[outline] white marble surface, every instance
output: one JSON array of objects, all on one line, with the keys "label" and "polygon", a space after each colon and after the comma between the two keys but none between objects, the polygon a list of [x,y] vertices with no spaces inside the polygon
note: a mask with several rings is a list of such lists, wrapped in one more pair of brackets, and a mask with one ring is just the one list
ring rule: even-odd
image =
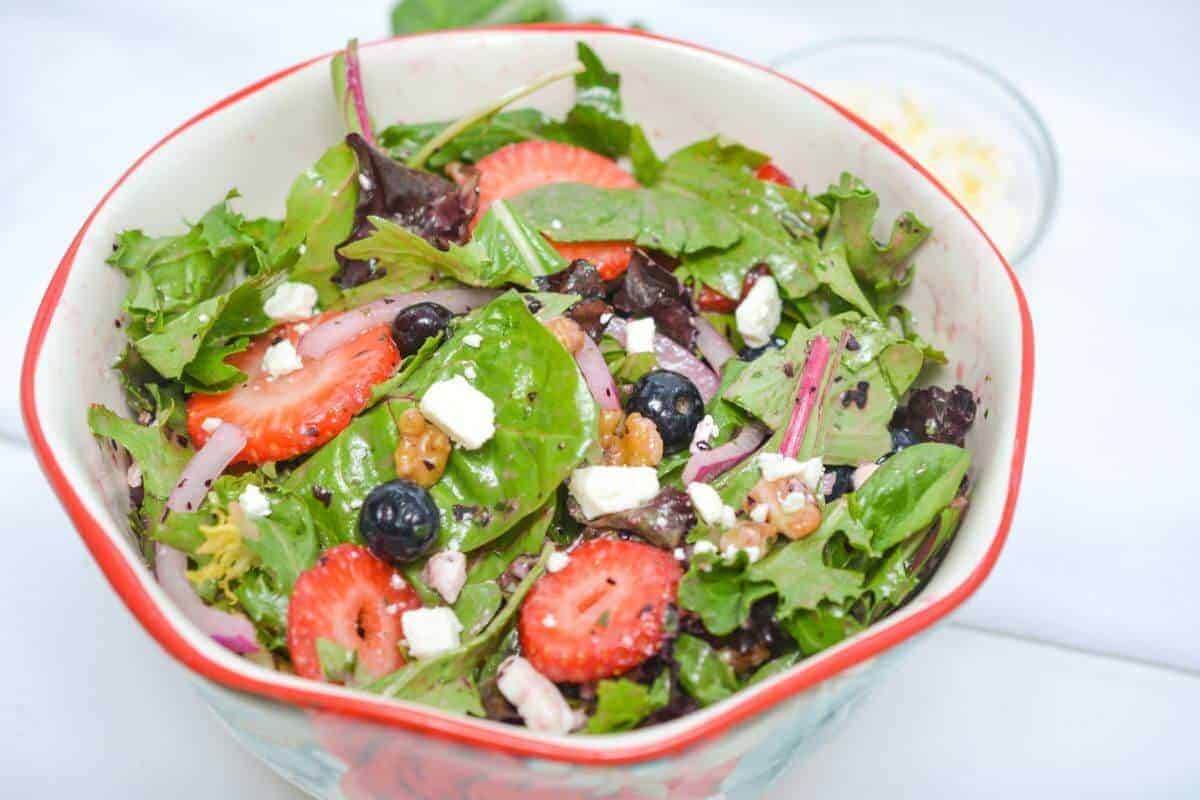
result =
[{"label": "white marble surface", "polygon": [[[793,792],[852,797],[890,788],[892,794],[979,797],[1012,793],[1155,797],[1196,796],[1200,773],[1191,750],[1200,679],[1182,672],[1131,665],[1130,659],[1200,672],[1200,634],[1192,571],[1200,555],[1200,519],[1187,484],[1200,427],[1190,408],[1198,393],[1193,344],[1200,331],[1193,308],[1200,188],[1200,60],[1194,44],[1200,11],[1194,2],[1147,2],[1106,10],[1078,2],[972,4],[940,0],[887,4],[848,0],[836,4],[671,2],[614,1],[574,5],[764,61],[805,42],[849,34],[898,34],[940,41],[971,53],[1006,72],[1038,104],[1059,144],[1063,177],[1061,207],[1051,235],[1024,270],[1038,335],[1037,393],[1023,496],[1008,547],[993,577],[956,617],[970,625],[1123,657],[1100,659],[1015,639],[951,629],[936,635],[812,763],[788,779]],[[6,46],[0,61],[8,117],[0,128],[0,230],[9,280],[0,302],[0,331],[13,345],[0,350],[0,433],[20,437],[14,392],[21,344],[48,275],[88,210],[127,164],[188,114],[256,78],[357,35],[368,39],[384,33],[386,3],[335,4],[313,0],[190,3],[118,0],[102,3],[7,0],[0,11]],[[55,775],[53,796],[210,796],[222,787],[261,797],[290,796],[265,770],[238,752],[190,695],[185,677],[152,645],[110,594],[20,447],[0,448],[0,471],[8,479],[0,519],[8,550],[0,568],[0,601],[16,621],[15,642],[0,668],[0,771],[6,789],[33,788]]]}]

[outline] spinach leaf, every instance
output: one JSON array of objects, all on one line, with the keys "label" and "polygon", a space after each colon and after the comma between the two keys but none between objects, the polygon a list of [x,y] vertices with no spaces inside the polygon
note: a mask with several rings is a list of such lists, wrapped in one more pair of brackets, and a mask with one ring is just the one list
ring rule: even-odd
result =
[{"label": "spinach leaf", "polygon": [[647,717],[666,706],[670,701],[671,686],[670,671],[664,669],[649,687],[624,678],[613,680],[601,680],[597,686],[597,704],[595,713],[589,718],[586,729],[588,733],[597,734],[623,731],[633,729]]},{"label": "spinach leaf", "polygon": [[489,581],[470,583],[464,586],[454,605],[454,611],[463,627],[463,634],[468,637],[473,636],[483,630],[503,604],[503,595],[496,581]]},{"label": "spinach leaf", "polygon": [[161,423],[150,426],[144,426],[120,416],[101,405],[91,405],[88,410],[88,424],[93,434],[99,438],[110,439],[126,449],[140,468],[145,491],[155,497],[165,500],[173,489],[183,469],[194,454],[191,449],[181,446],[171,436],[165,436]]},{"label": "spinach leaf", "polygon": [[[498,113],[465,129],[430,156],[427,164],[431,168],[440,170],[453,161],[475,162],[506,145],[524,141],[543,138],[543,131],[555,123],[544,113],[535,109],[516,109]],[[398,161],[405,162],[450,123],[446,122],[433,122],[388,126],[379,135],[380,144]]]},{"label": "spinach leaf", "polygon": [[840,221],[841,207],[836,206],[821,245],[821,253],[816,265],[816,276],[832,293],[865,316],[878,319],[878,314],[858,283],[849,265],[843,231]]},{"label": "spinach leaf", "polygon": [[801,660],[800,652],[790,652],[769,661],[757,669],[747,680],[745,685],[748,687],[764,681],[789,669]]},{"label": "spinach leaf", "polygon": [[674,654],[679,670],[678,675],[681,687],[704,707],[733,695],[738,688],[738,681],[732,667],[720,659],[710,645],[698,638],[683,633],[674,643]]},{"label": "spinach leaf", "polygon": [[[631,130],[623,115],[619,75],[606,69],[594,51],[580,41],[577,45],[577,55],[585,70],[574,77],[576,99],[562,126],[562,133],[569,142],[615,159],[629,153]],[[551,131],[550,138],[557,138]]]},{"label": "spinach leaf", "polygon": [[561,4],[556,0],[402,0],[393,7],[391,14],[392,34],[399,35],[427,31],[465,27],[563,21],[565,17]]},{"label": "spinach leaf", "polygon": [[855,492],[849,496],[849,507],[853,516],[872,532],[873,546],[879,550],[886,549],[928,526],[941,511],[947,507],[956,495],[970,463],[970,454],[964,449],[951,445],[936,443],[923,443],[902,450],[891,457]]},{"label": "spinach leaf", "polygon": [[358,196],[358,161],[352,149],[343,142],[328,149],[315,164],[295,179],[288,193],[285,220],[270,252],[272,264],[296,257],[290,273],[292,280],[311,284],[317,289],[321,303],[327,305],[339,298],[340,290],[331,278],[340,269],[334,251],[351,233]]},{"label": "spinach leaf", "polygon": [[[345,431],[313,454],[283,483],[286,489],[304,497],[325,540],[322,545],[356,540],[358,509],[371,488],[396,476],[392,457],[398,438],[395,421],[433,383],[471,367],[477,372],[473,384],[495,402],[497,431],[493,439],[474,452],[454,447],[443,476],[429,491],[441,512],[440,548],[453,545],[469,552],[501,536],[545,504],[587,452],[597,436],[597,409],[570,355],[528,311],[520,295],[509,292],[462,321],[451,338],[414,369],[403,383],[391,390],[394,397],[355,419]],[[464,338],[476,334],[483,340],[478,348],[466,344]],[[313,491],[328,498],[328,506],[314,495]]]},{"label": "spinach leaf", "polygon": [[359,541],[357,526],[359,509],[367,494],[376,486],[396,477],[393,454],[398,443],[398,432],[395,420],[412,405],[411,401],[387,401],[356,418],[339,435],[316,451],[282,481],[284,490],[304,499],[317,529],[322,550],[341,543]]},{"label": "spinach leaf", "polygon": [[703,200],[661,188],[625,189],[607,189],[579,183],[557,183],[538,187],[511,198],[511,204],[536,228],[556,241],[566,242],[616,240],[635,240],[639,245],[662,251],[674,256],[717,248],[727,248],[737,242],[740,236],[738,220]]},{"label": "spinach leaf", "polygon": [[[417,399],[432,384],[470,364],[477,375],[472,384],[494,401],[496,414],[494,438],[475,451],[455,447],[442,477],[430,491],[442,512],[441,547],[452,545],[469,552],[501,536],[533,511],[543,506],[586,454],[597,438],[597,408],[572,358],[550,332],[529,313],[520,295],[509,292],[467,318],[427,362],[419,366],[398,391]],[[478,348],[465,343],[477,335],[481,341]]]},{"label": "spinach leaf", "polygon": [[[874,569],[867,582],[864,599],[868,601],[869,610],[865,617],[868,622],[876,621],[893,609],[898,607],[919,587],[923,577],[923,568],[937,558],[956,534],[965,505],[953,502],[940,513],[933,529],[915,534],[908,539],[896,545]],[[920,563],[915,563],[921,553]]]},{"label": "spinach leaf", "polygon": [[540,509],[529,515],[480,554],[471,565],[467,577],[468,584],[475,584],[493,581],[499,578],[516,558],[522,555],[535,555],[540,552],[546,540],[546,533],[554,518],[556,509],[554,502],[549,502]]},{"label": "spinach leaf", "polygon": [[368,690],[387,696],[418,701],[448,710],[483,715],[475,684],[475,674],[508,632],[526,595],[543,572],[552,547],[547,545],[543,550],[539,561],[508,599],[506,605],[479,634],[453,650],[427,659],[411,662],[394,672],[367,686]]},{"label": "spinach leaf", "polygon": [[803,655],[812,655],[836,644],[864,629],[865,625],[854,616],[842,605],[834,603],[821,603],[817,609],[801,611],[787,618],[780,620],[782,627],[793,637]]},{"label": "spinach leaf", "polygon": [[759,264],[767,264],[786,297],[801,297],[811,292],[818,284],[815,272],[819,251],[816,235],[828,222],[828,209],[802,191],[755,178],[754,169],[766,161],[766,156],[736,144],[715,138],[699,142],[675,153],[666,160],[658,184],[703,200],[736,218],[741,234],[733,247],[690,254],[684,261],[684,267],[696,279],[730,297],[740,297],[743,281],[750,269]]},{"label": "spinach leaf", "polygon": [[844,241],[849,265],[858,278],[874,290],[892,289],[906,282],[909,262],[913,253],[929,236],[931,229],[910,212],[903,213],[894,222],[888,243],[884,245],[875,240],[872,233],[879,207],[878,196],[850,173],[843,173],[838,184],[830,186],[823,199],[835,209],[836,220],[831,221],[830,232]]}]

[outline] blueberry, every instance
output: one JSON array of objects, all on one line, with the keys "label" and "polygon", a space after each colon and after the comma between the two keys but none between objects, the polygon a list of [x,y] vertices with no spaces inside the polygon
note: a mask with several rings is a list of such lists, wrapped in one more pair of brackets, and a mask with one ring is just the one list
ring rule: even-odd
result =
[{"label": "blueberry", "polygon": [[835,477],[831,491],[825,495],[825,501],[828,503],[832,502],[843,495],[853,490],[853,475],[856,467],[844,466],[833,466],[827,468],[827,473],[832,473]]},{"label": "blueberry", "polygon": [[907,428],[896,428],[891,431],[891,436],[893,451],[896,452],[920,443],[920,439],[915,432]]},{"label": "blueberry", "polygon": [[739,351],[738,356],[740,360],[748,362],[753,361],[760,357],[769,349],[782,349],[786,344],[786,340],[779,337],[772,337],[771,341],[765,346],[754,348],[745,346]]},{"label": "blueberry", "polygon": [[645,375],[638,381],[626,403],[626,411],[639,413],[654,422],[663,441],[665,455],[680,451],[690,446],[696,428],[704,414],[704,403],[698,390],[692,381],[680,374],[664,370],[655,370]]},{"label": "blueberry", "polygon": [[416,353],[427,339],[444,331],[453,315],[445,306],[431,302],[422,302],[407,307],[399,312],[392,323],[392,335],[402,356],[406,357]]},{"label": "blueberry", "polygon": [[395,479],[375,487],[368,495],[360,510],[359,519],[359,532],[371,551],[380,558],[396,566],[413,562],[427,554],[435,543],[440,526],[439,511],[428,492],[417,484],[404,479]]}]

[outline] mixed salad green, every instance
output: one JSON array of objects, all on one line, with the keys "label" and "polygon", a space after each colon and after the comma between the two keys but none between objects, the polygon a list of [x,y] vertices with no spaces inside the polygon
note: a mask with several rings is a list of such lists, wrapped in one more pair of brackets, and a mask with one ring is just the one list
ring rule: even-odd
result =
[{"label": "mixed salad green", "polygon": [[[348,131],[292,183],[283,220],[244,217],[234,189],[178,235],[119,234],[109,261],[129,282],[118,320],[129,343],[116,367],[131,414],[92,406],[88,422],[103,447],[128,470],[132,524],[165,591],[202,630],[233,651],[274,669],[544,731],[606,733],[658,722],[715,703],[861,631],[911,599],[945,554],[967,505],[969,453],[962,447],[976,412],[967,389],[915,388],[925,366],[945,357],[917,334],[902,298],[928,230],[912,213],[896,219],[886,242],[874,239],[879,198],[851,174],[817,195],[797,186],[767,155],[716,135],[661,158],[623,110],[619,78],[583,43],[577,61],[456,122],[400,122],[378,130],[368,111],[355,43],[332,61],[334,100]],[[577,102],[563,119],[511,104],[550,82],[573,78]]]}]

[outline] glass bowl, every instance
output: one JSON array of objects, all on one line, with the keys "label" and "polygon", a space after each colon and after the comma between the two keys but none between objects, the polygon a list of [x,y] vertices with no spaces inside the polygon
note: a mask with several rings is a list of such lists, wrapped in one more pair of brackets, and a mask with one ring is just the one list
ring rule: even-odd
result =
[{"label": "glass bowl", "polygon": [[1026,265],[1051,223],[1058,195],[1059,171],[1055,146],[1046,125],[1032,103],[1006,79],[984,64],[950,49],[918,40],[862,37],[831,40],[799,48],[771,61],[770,66],[803,82],[854,110],[893,139],[935,175],[973,214],[1013,265]]}]

